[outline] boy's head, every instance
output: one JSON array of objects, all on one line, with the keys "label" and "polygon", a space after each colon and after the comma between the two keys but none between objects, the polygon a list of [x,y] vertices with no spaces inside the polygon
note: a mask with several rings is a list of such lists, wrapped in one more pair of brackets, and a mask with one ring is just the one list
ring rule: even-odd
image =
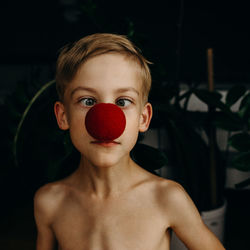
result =
[{"label": "boy's head", "polygon": [[[125,37],[111,34],[96,34],[84,38],[72,45],[64,48],[61,53],[58,60],[56,81],[59,94],[61,100],[55,103],[54,108],[55,113],[59,127],[64,130],[69,130],[72,142],[77,150],[89,161],[96,166],[110,166],[118,164],[128,157],[137,140],[139,132],[144,132],[148,129],[152,115],[152,105],[146,101],[150,87],[151,81],[150,73],[146,61],[134,46]],[[123,116],[124,122],[121,121]],[[116,130],[117,134],[112,131]]]},{"label": "boy's head", "polygon": [[149,62],[143,57],[137,47],[130,41],[124,36],[120,35],[104,33],[100,33],[87,36],[74,43],[70,45],[66,45],[61,51],[57,61],[56,78],[57,90],[59,97],[60,101],[64,102],[64,94],[66,89],[68,85],[74,78],[80,67],[89,59],[99,55],[110,53],[117,53],[125,56],[127,60],[129,60],[139,67],[139,78],[141,82],[142,100],[144,104],[147,102],[148,97],[151,86],[151,76],[150,71],[148,66]]}]

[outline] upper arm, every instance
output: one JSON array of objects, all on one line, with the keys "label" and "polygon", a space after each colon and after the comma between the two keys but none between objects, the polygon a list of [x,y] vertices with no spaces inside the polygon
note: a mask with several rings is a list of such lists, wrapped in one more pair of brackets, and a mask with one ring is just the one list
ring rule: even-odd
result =
[{"label": "upper arm", "polygon": [[53,250],[55,246],[56,241],[54,233],[51,226],[53,217],[53,207],[49,206],[51,205],[51,198],[48,192],[47,188],[41,187],[36,193],[34,199],[34,215],[37,228],[37,238],[36,249],[39,250]]},{"label": "upper arm", "polygon": [[193,202],[189,196],[182,187],[182,186],[176,183],[171,185],[170,189],[168,192],[169,194],[167,199],[168,203],[167,207],[170,220],[170,225],[176,234],[185,245],[191,250],[212,250],[223,250],[224,248],[220,242],[216,237],[207,227],[204,223],[196,207]]}]

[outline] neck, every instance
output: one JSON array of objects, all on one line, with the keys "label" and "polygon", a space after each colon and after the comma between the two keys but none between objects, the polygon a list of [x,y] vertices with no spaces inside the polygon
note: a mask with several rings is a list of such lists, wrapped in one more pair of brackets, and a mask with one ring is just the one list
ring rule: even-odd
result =
[{"label": "neck", "polygon": [[101,167],[95,166],[86,160],[82,156],[79,167],[76,173],[78,175],[78,179],[85,191],[89,192],[95,197],[103,199],[114,196],[117,196],[122,193],[128,191],[129,187],[131,187],[132,181],[132,173],[135,169],[137,165],[134,163],[130,157],[125,158],[118,164],[106,167]]}]

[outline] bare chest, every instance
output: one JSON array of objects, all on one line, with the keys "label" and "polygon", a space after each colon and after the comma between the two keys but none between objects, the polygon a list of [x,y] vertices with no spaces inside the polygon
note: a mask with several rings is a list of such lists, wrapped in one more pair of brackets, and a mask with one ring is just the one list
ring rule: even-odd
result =
[{"label": "bare chest", "polygon": [[53,226],[60,249],[65,250],[118,250],[126,250],[130,249],[139,250],[154,250],[169,249],[170,236],[165,216],[160,211],[157,204],[149,200],[137,199],[125,199],[127,200],[119,199],[104,203],[101,202],[97,203],[90,202],[83,205],[71,203],[66,205],[58,214]]}]

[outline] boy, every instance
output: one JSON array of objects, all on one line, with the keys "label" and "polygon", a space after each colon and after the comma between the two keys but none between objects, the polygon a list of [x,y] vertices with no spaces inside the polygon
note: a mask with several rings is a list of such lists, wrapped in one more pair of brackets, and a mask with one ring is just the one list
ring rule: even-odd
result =
[{"label": "boy", "polygon": [[[54,108],[59,128],[65,130],[69,129],[72,142],[81,155],[79,166],[76,171],[65,179],[45,185],[37,191],[34,199],[35,217],[38,231],[37,250],[52,250],[58,243],[58,249],[63,250],[163,250],[170,249],[170,232],[172,228],[188,248],[194,250],[220,250],[224,249],[220,242],[207,228],[203,223],[195,206],[187,194],[179,184],[151,174],[136,164],[130,157],[130,153],[137,140],[138,132],[144,132],[148,129],[152,115],[152,106],[147,101],[151,83],[150,72],[146,61],[135,46],[123,36],[111,34],[94,34],[80,40],[71,46],[66,46],[60,53],[57,64],[56,81],[60,101],[56,102]],[[86,129],[85,118],[89,111],[99,103],[111,103],[119,107],[125,115],[126,123],[125,129],[119,137],[112,140],[98,140],[90,135]]]}]

